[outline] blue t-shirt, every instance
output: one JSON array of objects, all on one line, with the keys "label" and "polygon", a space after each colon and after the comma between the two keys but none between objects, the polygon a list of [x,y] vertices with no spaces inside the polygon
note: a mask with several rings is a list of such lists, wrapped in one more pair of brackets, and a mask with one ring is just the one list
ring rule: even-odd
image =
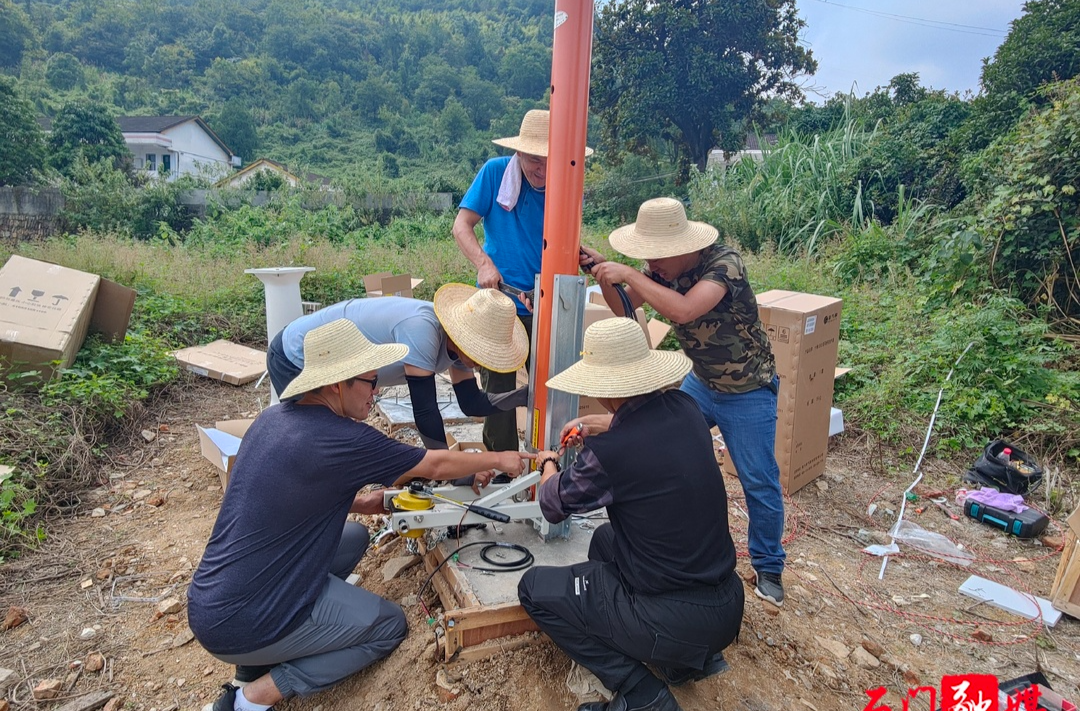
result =
[{"label": "blue t-shirt", "polygon": [[[535,190],[523,176],[518,200],[513,210],[507,211],[495,202],[510,156],[489,159],[480,170],[458,207],[478,213],[483,220],[484,238],[483,249],[491,258],[506,284],[526,291],[534,289],[536,275],[540,273],[542,252],[545,198],[545,192]],[[515,298],[519,315],[529,315],[528,310]]]},{"label": "blue t-shirt", "polygon": [[444,372],[452,367],[466,371],[471,369],[447,354],[447,336],[436,316],[431,302],[401,297],[372,297],[345,301],[327,307],[291,322],[282,332],[282,346],[285,356],[300,369],[304,365],[303,344],[305,335],[313,329],[342,318],[352,321],[369,341],[375,344],[400,343],[409,346],[409,353],[401,360],[378,370],[379,386],[400,385],[406,383],[404,368],[406,364],[436,373]]},{"label": "blue t-shirt", "polygon": [[188,591],[188,616],[191,630],[206,649],[214,654],[241,654],[254,651],[280,640],[305,620],[324,586],[356,493],[367,484],[390,485],[420,462],[426,451],[389,438],[368,425],[338,416],[324,406],[283,402],[260,413],[243,438],[213,531]]}]

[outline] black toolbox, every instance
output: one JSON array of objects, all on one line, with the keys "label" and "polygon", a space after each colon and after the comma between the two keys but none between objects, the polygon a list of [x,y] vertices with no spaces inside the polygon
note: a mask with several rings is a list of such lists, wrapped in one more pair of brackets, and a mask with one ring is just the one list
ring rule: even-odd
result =
[{"label": "black toolbox", "polygon": [[967,516],[1019,538],[1032,538],[1041,534],[1047,527],[1050,519],[1044,514],[1030,507],[1019,513],[990,506],[967,498],[964,503],[964,511]]}]

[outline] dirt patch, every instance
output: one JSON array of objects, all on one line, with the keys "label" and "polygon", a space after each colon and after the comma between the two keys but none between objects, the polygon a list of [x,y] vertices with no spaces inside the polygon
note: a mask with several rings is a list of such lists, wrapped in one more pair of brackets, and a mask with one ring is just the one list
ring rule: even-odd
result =
[{"label": "dirt patch", "polygon": [[[1047,597],[1059,557],[1052,549],[1005,537],[970,520],[953,521],[932,505],[911,520],[960,542],[977,556],[976,564],[963,569],[913,554],[895,557],[879,581],[880,559],[861,554],[867,533],[880,536],[890,526],[907,478],[884,475],[891,463],[865,453],[853,439],[834,441],[827,475],[788,501],[788,600],[781,611],[755,599],[749,584],[741,639],[725,653],[732,666],[727,674],[679,689],[676,694],[686,711],[725,709],[863,709],[867,703],[866,689],[884,686],[890,691],[884,702],[897,709],[909,686],[939,686],[942,674],[985,673],[1007,679],[1041,669],[1059,691],[1075,697],[1080,676],[1080,623],[1067,617],[1051,631],[960,596],[956,589],[972,573]],[[216,468],[201,458],[194,425],[251,415],[258,409],[257,391],[197,380],[163,403],[146,428],[158,431],[155,439],[114,455],[108,482],[85,493],[77,516],[54,524],[40,549],[0,568],[0,614],[13,605],[28,609],[29,622],[0,634],[0,668],[14,670],[14,684],[3,693],[16,710],[58,702],[33,702],[31,690],[44,678],[63,681],[61,701],[99,689],[113,690],[132,711],[194,709],[213,699],[233,671],[190,641],[185,612],[161,614],[158,606],[170,596],[182,601],[212,526],[221,497]],[[506,711],[575,709],[578,702],[566,685],[571,662],[551,644],[543,641],[465,666],[437,662],[431,652],[435,635],[415,597],[426,575],[420,566],[385,584],[379,571],[394,551],[373,551],[358,567],[364,587],[405,605],[411,632],[391,657],[322,694],[279,704],[279,709],[410,711],[424,709]],[[745,553],[745,508],[737,480],[728,480],[733,534]],[[926,466],[926,487],[953,491],[959,484],[955,467],[933,461]],[[441,702],[434,678],[443,667],[463,694],[453,701]],[[97,651],[107,660],[100,672],[77,666]],[[740,556],[739,574],[752,575],[745,557]],[[911,707],[927,709],[925,692]]]}]

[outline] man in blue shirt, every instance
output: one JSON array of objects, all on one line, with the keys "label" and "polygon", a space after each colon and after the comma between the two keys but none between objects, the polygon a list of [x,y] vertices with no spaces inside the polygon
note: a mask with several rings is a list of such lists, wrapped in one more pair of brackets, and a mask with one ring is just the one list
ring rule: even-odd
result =
[{"label": "man in blue shirt", "polygon": [[[462,200],[453,228],[453,236],[460,250],[477,269],[477,283],[480,287],[497,289],[503,284],[524,291],[533,291],[536,276],[541,270],[550,113],[545,110],[530,110],[523,118],[518,136],[494,139],[494,144],[515,150],[514,156],[494,158],[485,163]],[[517,450],[518,446],[515,412],[504,412],[485,418],[483,437],[485,445],[492,451]],[[515,374],[481,370],[481,377],[486,393],[499,393],[513,390],[516,385]],[[531,305],[520,302],[516,312],[531,336],[532,328]],[[483,247],[479,242],[475,227],[483,221]],[[585,156],[593,152],[586,147]]]}]

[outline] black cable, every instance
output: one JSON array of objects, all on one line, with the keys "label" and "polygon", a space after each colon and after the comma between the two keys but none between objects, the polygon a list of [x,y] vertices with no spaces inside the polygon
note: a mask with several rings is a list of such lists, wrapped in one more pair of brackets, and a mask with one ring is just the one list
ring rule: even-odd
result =
[{"label": "black cable", "polygon": [[[613,286],[619,298],[626,318],[635,319],[635,310],[622,284],[615,284]],[[582,270],[591,274],[592,269],[596,264],[595,259],[585,264],[580,265]],[[579,250],[581,254],[588,256],[583,250]]]},{"label": "black cable", "polygon": [[[480,553],[481,559],[495,567],[490,568],[473,566],[468,567],[483,572],[499,573],[504,572],[514,572],[526,569],[533,565],[535,558],[528,548],[519,544],[500,542],[474,541],[460,546],[442,560],[432,571],[424,582],[419,591],[417,597],[422,602],[424,593],[435,575],[441,567],[460,553],[464,549],[475,546],[484,546]],[[489,551],[496,548],[512,549],[522,554],[521,558],[514,561],[506,562],[497,561],[489,557]]]}]

